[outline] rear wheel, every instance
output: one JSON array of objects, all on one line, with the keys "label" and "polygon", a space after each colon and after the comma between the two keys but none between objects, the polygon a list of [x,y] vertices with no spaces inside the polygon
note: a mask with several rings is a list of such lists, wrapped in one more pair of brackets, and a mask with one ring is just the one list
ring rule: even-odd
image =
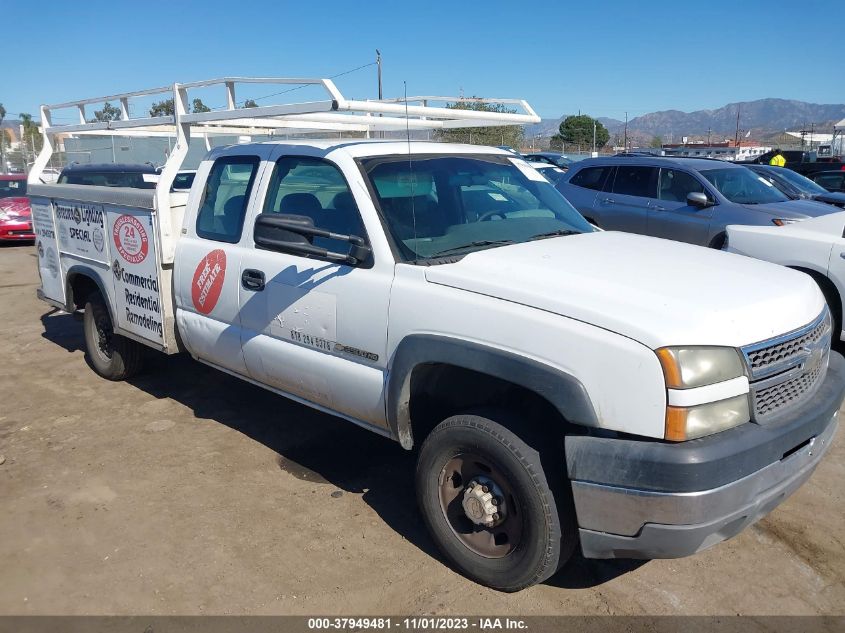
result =
[{"label": "rear wheel", "polygon": [[86,355],[93,369],[102,377],[116,381],[127,379],[140,371],[143,359],[142,355],[143,351],[142,345],[115,333],[108,309],[99,292],[94,292],[87,300],[84,311],[83,325],[86,348]]},{"label": "rear wheel", "polygon": [[447,419],[436,427],[425,440],[421,448],[416,474],[418,500],[430,533],[441,551],[467,576],[481,583],[503,591],[516,591],[545,580],[569,559],[576,545],[577,529],[568,488],[564,488],[558,496],[562,503],[557,502],[541,465],[539,453],[514,432],[491,419],[477,415],[459,415]]}]

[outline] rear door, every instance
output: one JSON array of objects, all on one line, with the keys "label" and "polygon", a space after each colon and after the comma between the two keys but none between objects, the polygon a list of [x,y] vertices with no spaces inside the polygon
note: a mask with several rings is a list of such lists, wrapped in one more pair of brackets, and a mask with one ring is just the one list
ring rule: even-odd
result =
[{"label": "rear door", "polygon": [[[255,380],[347,416],[377,425],[384,425],[384,378],[387,365],[386,350],[389,296],[393,277],[393,262],[373,257],[356,267],[323,259],[256,248],[252,237],[257,213],[306,216],[319,228],[345,235],[357,235],[369,241],[359,208],[372,203],[362,186],[351,189],[338,164],[320,157],[292,154],[289,146],[279,146],[263,195],[264,203],[249,216],[248,243],[240,263],[240,308],[243,352],[249,373]],[[342,240],[314,237],[311,245],[346,254],[350,244]],[[342,156],[347,174],[358,169],[352,158]],[[368,231],[381,230],[375,225]]]},{"label": "rear door", "polygon": [[658,180],[658,194],[657,199],[650,201],[648,213],[648,231],[650,235],[701,245],[707,245],[710,225],[713,214],[713,207],[700,208],[690,205],[686,199],[689,193],[697,192],[704,193],[712,200],[712,196],[700,180],[690,172],[673,168],[661,168]]},{"label": "rear door", "polygon": [[596,197],[596,208],[600,210],[602,228],[642,234],[648,234],[648,215],[650,199],[656,198],[658,169],[654,167],[633,165],[617,165],[611,184]]},{"label": "rear door", "polygon": [[[272,146],[257,145],[220,152],[213,161],[205,161],[198,170],[197,179],[205,185],[202,191],[192,191],[189,209],[197,208],[196,217],[186,222],[177,249],[174,280],[179,330],[186,345],[193,355],[207,362],[245,376],[247,372],[241,348],[241,323],[239,315],[240,264],[244,249],[244,223],[247,210],[254,202],[260,179],[262,162],[268,159]],[[194,203],[194,195],[199,195],[200,199]]]},{"label": "rear door", "polygon": [[603,227],[600,210],[596,206],[597,194],[603,190],[614,170],[613,166],[593,166],[581,168],[569,178],[564,178],[557,183],[556,187],[579,212],[589,221]]}]

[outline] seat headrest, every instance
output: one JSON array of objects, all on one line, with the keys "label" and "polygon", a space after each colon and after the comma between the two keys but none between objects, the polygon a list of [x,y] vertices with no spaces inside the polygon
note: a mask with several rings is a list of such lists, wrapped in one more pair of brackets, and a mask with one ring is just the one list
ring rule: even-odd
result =
[{"label": "seat headrest", "polygon": [[303,215],[307,215],[324,210],[316,195],[309,193],[292,193],[284,196],[280,202],[279,208],[279,212],[288,214]]}]

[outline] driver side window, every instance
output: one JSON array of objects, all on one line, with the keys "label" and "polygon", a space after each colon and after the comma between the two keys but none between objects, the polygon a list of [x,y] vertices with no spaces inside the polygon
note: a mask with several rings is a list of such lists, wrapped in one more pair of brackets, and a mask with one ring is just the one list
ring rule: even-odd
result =
[{"label": "driver side window", "polygon": [[[285,156],[277,161],[269,187],[263,211],[267,213],[288,214],[311,218],[314,227],[339,234],[366,237],[360,214],[344,177],[336,166],[322,159],[309,157]],[[336,252],[349,250],[346,241],[314,236],[312,245]]]},{"label": "driver side window", "polygon": [[685,203],[688,195],[693,192],[706,193],[702,184],[690,174],[685,172],[673,169],[661,169],[660,173],[659,192],[659,199],[667,201],[681,202]]}]

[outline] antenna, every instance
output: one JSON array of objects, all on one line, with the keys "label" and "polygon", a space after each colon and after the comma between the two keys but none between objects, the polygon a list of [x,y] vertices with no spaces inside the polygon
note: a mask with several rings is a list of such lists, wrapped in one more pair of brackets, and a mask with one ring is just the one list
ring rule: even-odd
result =
[{"label": "antenna", "polygon": [[409,174],[411,189],[411,209],[415,251],[416,255],[417,235],[415,209],[415,180],[413,172],[413,163],[412,158],[408,116],[407,83],[403,79],[405,109],[406,135],[406,139],[408,151],[408,156]]}]

